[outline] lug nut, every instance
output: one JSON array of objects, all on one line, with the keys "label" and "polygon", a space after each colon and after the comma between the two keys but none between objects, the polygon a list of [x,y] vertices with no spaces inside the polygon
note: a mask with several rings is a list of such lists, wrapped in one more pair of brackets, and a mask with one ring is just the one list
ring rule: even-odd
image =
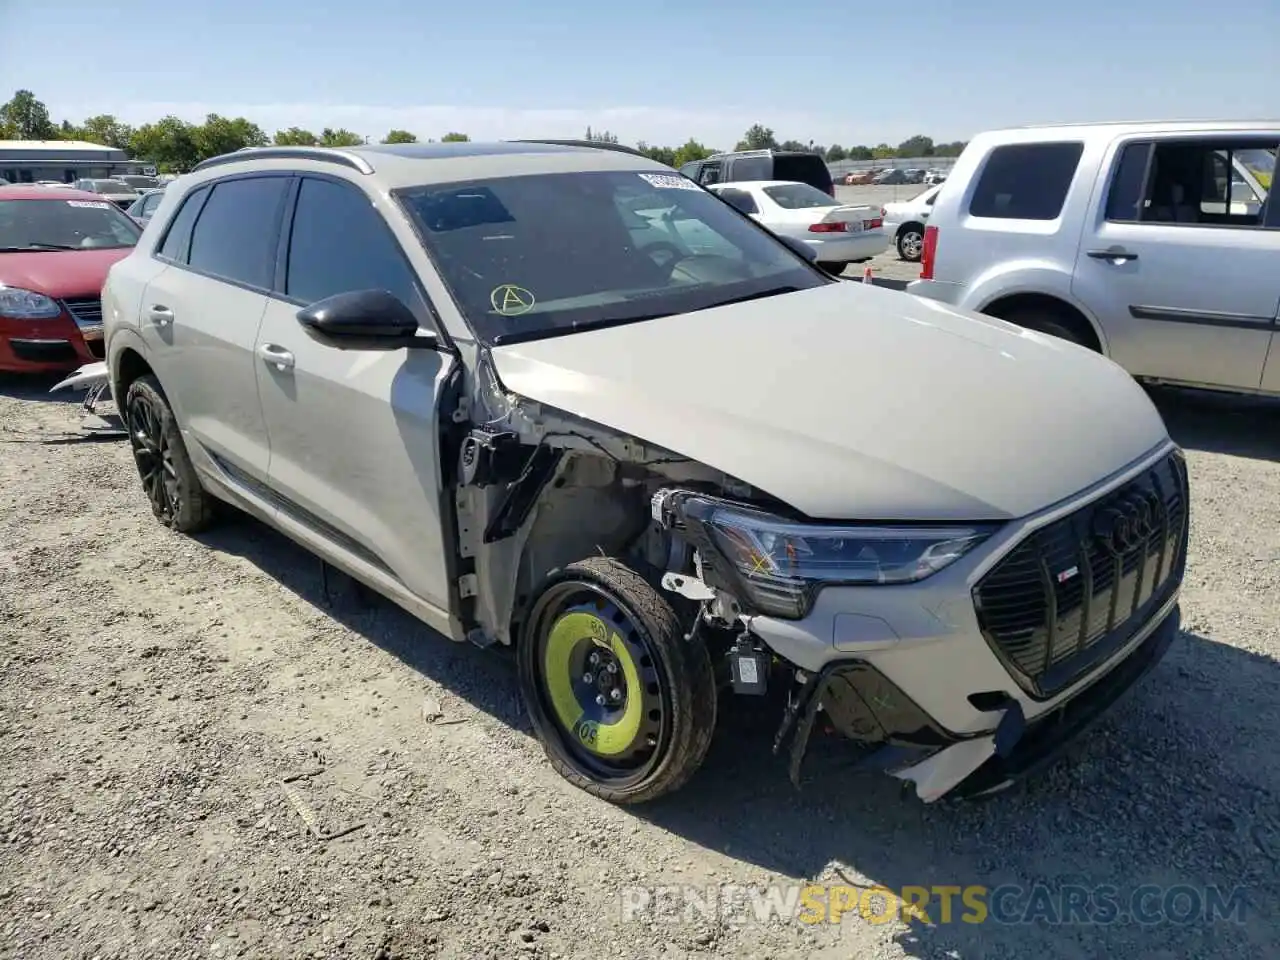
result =
[{"label": "lug nut", "polygon": [[608,672],[612,674],[616,674],[618,670],[618,666],[616,662],[612,661],[608,663],[606,668]]},{"label": "lug nut", "polygon": [[598,694],[596,698],[596,703],[601,706],[604,706],[606,703],[606,697],[602,694]]},{"label": "lug nut", "polygon": [[589,663],[594,666],[598,664],[600,660],[600,656],[598,652],[593,651],[589,655]]},{"label": "lug nut", "polygon": [[610,695],[612,699],[616,701],[622,699],[622,691],[618,688],[613,688]]},{"label": "lug nut", "polygon": [[594,674],[588,672],[584,674],[582,679],[584,683],[589,684],[593,683],[595,679]]}]

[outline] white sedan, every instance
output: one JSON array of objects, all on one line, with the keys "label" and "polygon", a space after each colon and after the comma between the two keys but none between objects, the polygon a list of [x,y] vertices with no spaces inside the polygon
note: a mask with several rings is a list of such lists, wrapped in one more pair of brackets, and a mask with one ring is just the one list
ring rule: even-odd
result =
[{"label": "white sedan", "polygon": [[925,225],[937,196],[942,188],[942,183],[930,187],[910,200],[890,203],[880,208],[887,235],[892,238],[901,259],[917,263],[921,258]]},{"label": "white sedan", "polygon": [[849,263],[870,259],[888,248],[889,238],[883,229],[881,211],[868,205],[842,205],[829,194],[805,183],[777,181],[731,182],[707,185],[723,199],[774,233],[803,241],[815,250],[818,263],[828,270],[839,272]]}]

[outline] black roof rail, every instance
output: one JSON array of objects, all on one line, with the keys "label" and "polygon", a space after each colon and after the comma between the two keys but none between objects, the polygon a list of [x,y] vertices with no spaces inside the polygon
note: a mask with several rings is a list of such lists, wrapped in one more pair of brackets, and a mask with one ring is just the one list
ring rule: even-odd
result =
[{"label": "black roof rail", "polygon": [[646,157],[640,150],[621,144],[595,140],[577,139],[518,139],[506,142],[582,147],[609,150],[641,157]]},{"label": "black roof rail", "polygon": [[197,164],[190,172],[195,172],[215,166],[255,159],[309,160],[321,162],[328,162],[348,167],[366,175],[374,172],[372,166],[362,157],[353,153],[333,148],[292,146],[244,147],[233,152],[209,158]]}]

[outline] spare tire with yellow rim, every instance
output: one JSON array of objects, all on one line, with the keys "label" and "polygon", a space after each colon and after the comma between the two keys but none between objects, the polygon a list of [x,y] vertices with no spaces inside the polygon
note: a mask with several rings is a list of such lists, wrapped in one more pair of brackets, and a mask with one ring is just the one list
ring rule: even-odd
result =
[{"label": "spare tire with yellow rim", "polygon": [[592,558],[569,566],[550,577],[540,591],[522,631],[518,653],[521,689],[533,724],[555,769],[573,784],[613,803],[646,802],[681,787],[701,764],[715,730],[716,692],[708,650],[697,635],[687,640],[672,606],[640,575],[615,558]]}]

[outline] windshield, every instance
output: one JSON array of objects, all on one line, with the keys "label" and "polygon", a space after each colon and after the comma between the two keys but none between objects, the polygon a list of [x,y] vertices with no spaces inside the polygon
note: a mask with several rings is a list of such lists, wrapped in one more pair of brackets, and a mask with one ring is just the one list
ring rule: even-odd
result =
[{"label": "windshield", "polygon": [[158,186],[158,181],[156,178],[142,175],[123,175],[118,179],[134,188],[154,188]]},{"label": "windshield", "polygon": [[791,210],[834,206],[838,205],[831,195],[805,183],[789,183],[764,187],[763,192],[767,195],[780,207]]},{"label": "windshield", "polygon": [[52,200],[0,200],[0,252],[131,247],[135,245],[140,234],[140,228],[116,207],[108,201]]},{"label": "windshield", "polygon": [[814,287],[831,281],[732,207],[681,175],[644,171],[546,174],[409,188],[396,192],[470,325],[482,341],[496,344],[559,335],[582,329],[695,311],[730,302]]}]

